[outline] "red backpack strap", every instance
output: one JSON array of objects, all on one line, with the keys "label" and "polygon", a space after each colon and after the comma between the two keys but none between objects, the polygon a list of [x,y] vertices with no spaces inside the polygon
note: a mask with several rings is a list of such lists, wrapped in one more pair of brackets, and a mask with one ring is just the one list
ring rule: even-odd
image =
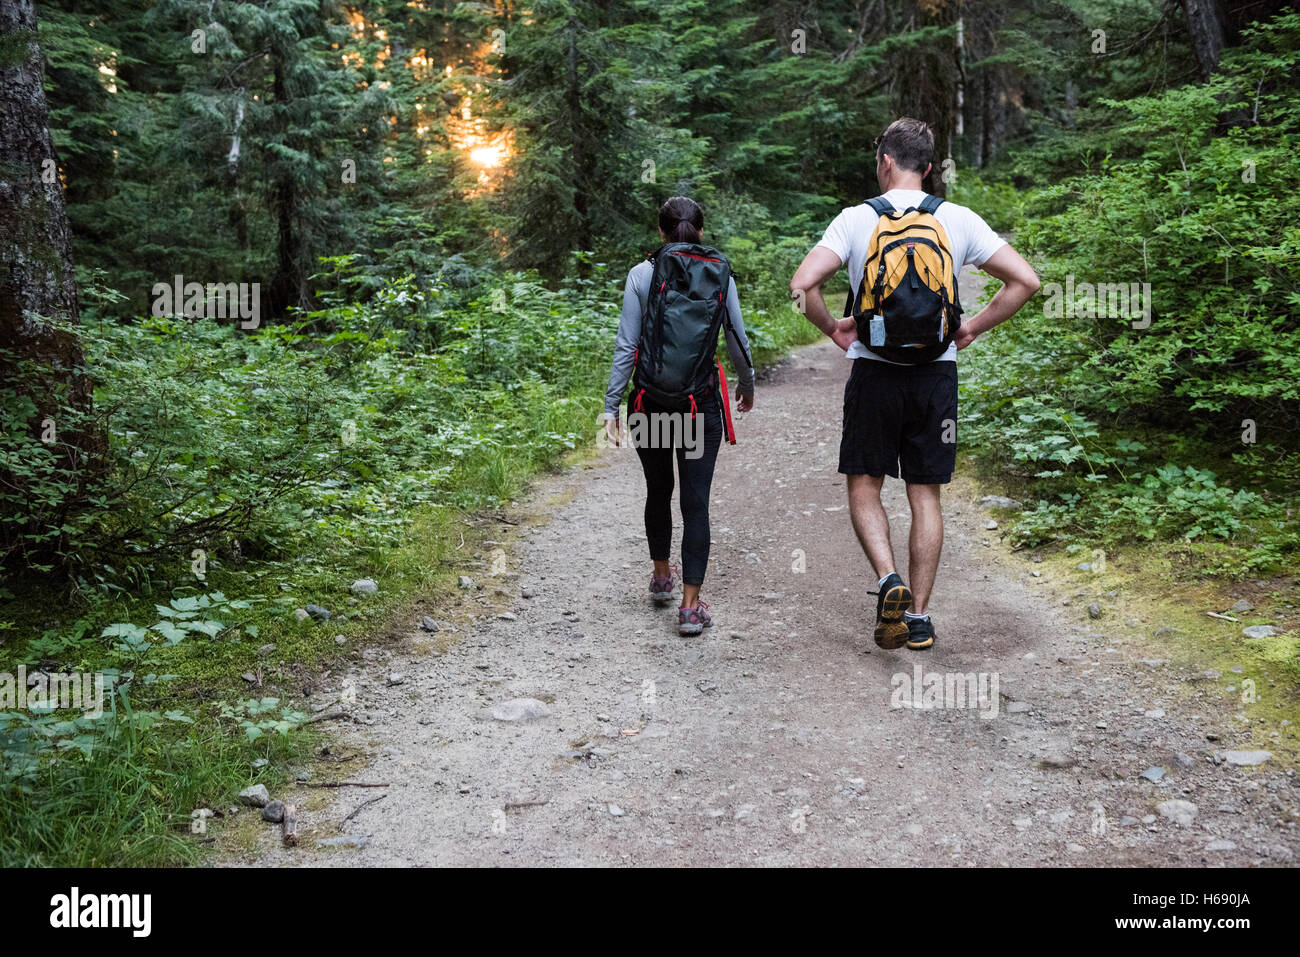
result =
[{"label": "red backpack strap", "polygon": [[724,371],[720,359],[715,359],[718,369],[724,416],[725,430],[729,444],[737,444],[731,415],[728,389]]}]

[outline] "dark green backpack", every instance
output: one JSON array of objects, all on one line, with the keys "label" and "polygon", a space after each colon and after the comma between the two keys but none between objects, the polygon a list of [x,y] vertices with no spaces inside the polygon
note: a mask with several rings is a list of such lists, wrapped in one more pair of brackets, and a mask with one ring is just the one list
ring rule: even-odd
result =
[{"label": "dark green backpack", "polygon": [[667,243],[650,256],[653,269],[646,310],[643,317],[632,388],[665,408],[692,411],[714,383],[714,361],[719,332],[724,321],[731,325],[725,304],[732,276],[729,260],[713,247],[687,243]]}]

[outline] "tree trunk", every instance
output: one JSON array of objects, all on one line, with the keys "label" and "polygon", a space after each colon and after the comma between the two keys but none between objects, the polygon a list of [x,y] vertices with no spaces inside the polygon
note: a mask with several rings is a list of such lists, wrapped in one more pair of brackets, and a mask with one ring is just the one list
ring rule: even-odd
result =
[{"label": "tree trunk", "polygon": [[[89,425],[93,394],[77,332],[60,326],[78,324],[77,292],[70,248],[70,234],[43,86],[43,59],[37,43],[37,24],[34,0],[0,0],[0,264],[0,382],[14,387],[33,401],[37,410],[28,423],[32,435],[56,447],[61,467],[77,469],[101,449],[97,433]],[[0,481],[14,488],[14,477],[0,472]]]},{"label": "tree trunk", "polygon": [[1207,79],[1217,67],[1225,45],[1224,13],[1218,0],[1182,0],[1185,12],[1193,50],[1202,79]]},{"label": "tree trunk", "polygon": [[[291,307],[306,311],[311,308],[311,296],[303,264],[305,259],[304,239],[298,223],[299,205],[299,192],[293,171],[281,160],[271,193],[271,203],[277,223],[277,265],[269,296],[272,314],[282,315]],[[283,112],[292,98],[285,77],[288,66],[282,55],[274,55],[273,100]]]},{"label": "tree trunk", "polygon": [[574,208],[578,218],[576,238],[578,247],[585,250],[592,248],[590,218],[588,209],[587,184],[589,176],[588,163],[582,117],[581,94],[577,69],[577,34],[581,24],[576,17],[571,17],[568,25],[569,33],[567,72],[568,87],[566,96],[570,119],[570,129],[572,148],[571,156],[573,168]]}]

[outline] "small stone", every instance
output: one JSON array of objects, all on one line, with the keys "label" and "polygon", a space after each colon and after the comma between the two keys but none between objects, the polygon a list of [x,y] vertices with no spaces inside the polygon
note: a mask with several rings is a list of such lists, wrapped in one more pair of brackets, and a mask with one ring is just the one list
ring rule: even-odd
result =
[{"label": "small stone", "polygon": [[1154,783],[1158,783],[1162,780],[1166,773],[1165,769],[1160,767],[1153,766],[1148,768],[1139,775],[1144,778]]},{"label": "small stone", "polygon": [[1001,496],[987,495],[978,500],[981,507],[988,508],[1010,510],[1017,510],[1025,508],[1023,503],[1005,496]]},{"label": "small stone", "polygon": [[346,636],[339,634],[341,635],[336,635],[334,640],[337,646],[341,646],[346,644]]},{"label": "small stone", "polygon": [[1081,563],[1076,566],[1078,570],[1088,572],[1092,570],[1092,563],[1086,562],[1085,563]]},{"label": "small stone", "polygon": [[285,805],[279,800],[272,800],[263,807],[261,816],[264,821],[271,823],[281,823],[284,817]]},{"label": "small stone", "polygon": [[475,586],[473,580],[468,576],[462,575],[458,577],[458,587],[462,589],[471,589]]},{"label": "small stone", "polygon": [[299,608],[294,611],[295,618],[299,621],[305,621],[310,617],[309,613],[303,608]]},{"label": "small stone", "polygon": [[257,655],[265,657],[275,652],[276,646],[274,643],[267,643],[258,648]]},{"label": "small stone", "polygon": [[505,722],[530,721],[550,716],[550,709],[542,701],[532,698],[515,698],[492,707],[489,715],[496,720]]},{"label": "small stone", "polygon": [[521,597],[525,599],[532,599],[536,594],[535,590],[528,586],[524,586],[521,590]]},{"label": "small stone", "polygon": [[269,763],[268,759],[264,758],[259,758],[251,761],[251,767],[254,769],[259,769],[268,765]]},{"label": "small stone", "polygon": [[307,604],[304,609],[314,620],[321,621],[328,621],[331,616],[331,612],[323,607],[315,604]]},{"label": "small stone", "polygon": [[1094,619],[1099,619],[1102,614],[1101,606],[1096,602],[1089,604],[1089,605],[1087,610],[1090,617]]},{"label": "small stone", "polygon": [[1229,851],[1234,850],[1238,847],[1233,841],[1224,839],[1215,839],[1208,843],[1205,848],[1206,851]]},{"label": "small stone", "polygon": [[1036,570],[1031,572],[1031,576],[1037,578],[1041,577],[1041,572]]},{"label": "small stone", "polygon": [[1169,626],[1162,626],[1154,631],[1154,637],[1158,639],[1164,637],[1182,634],[1182,630]]},{"label": "small stone", "polygon": [[1197,805],[1185,800],[1175,799],[1159,803],[1155,809],[1162,816],[1180,826],[1190,826],[1198,811]]},{"label": "small stone", "polygon": [[608,805],[608,811],[611,816],[618,817],[624,816],[625,813],[622,808],[617,805],[612,803]]},{"label": "small stone", "polygon": [[1272,758],[1272,753],[1265,750],[1230,750],[1222,753],[1222,757],[1226,763],[1236,766],[1256,766],[1265,762]]},{"label": "small stone", "polygon": [[264,808],[270,801],[269,793],[265,785],[257,784],[240,791],[238,797],[240,803],[246,806]]},{"label": "small stone", "polygon": [[1100,730],[1106,730],[1108,726],[1105,721],[1098,721],[1095,725],[1096,728]]},{"label": "small stone", "polygon": [[407,676],[403,673],[390,673],[387,677],[387,684],[390,686],[395,686],[404,684],[407,680]]},{"label": "small stone", "polygon": [[440,629],[438,625],[430,616],[422,616],[420,620],[419,627],[426,632],[436,632]]},{"label": "small stone", "polygon": [[1007,705],[1006,709],[1008,713],[1026,713],[1032,711],[1032,706],[1025,702],[1013,701]]},{"label": "small stone", "polygon": [[1253,611],[1255,607],[1252,602],[1246,599],[1240,599],[1229,609],[1231,612],[1242,613]]},{"label": "small stone", "polygon": [[1277,633],[1275,629],[1272,625],[1256,625],[1246,627],[1241,631],[1246,638],[1255,639],[1274,637]]},{"label": "small stone", "polygon": [[1165,714],[1163,710],[1157,708],[1144,711],[1144,717],[1155,719],[1163,718]]},{"label": "small stone", "polygon": [[1119,825],[1121,827],[1129,827],[1139,823],[1139,819],[1130,815],[1125,815],[1120,818]]},{"label": "small stone", "polygon": [[368,578],[354,581],[349,588],[353,595],[375,595],[378,591],[378,586],[376,582]]},{"label": "small stone", "polygon": [[1188,755],[1182,752],[1177,752],[1174,756],[1174,761],[1184,770],[1190,770],[1195,767],[1195,760]]},{"label": "small stone", "polygon": [[253,684],[257,682],[257,679],[255,675],[249,672],[241,674],[241,679],[248,683]]},{"label": "small stone", "polygon": [[995,530],[999,527],[997,522],[989,518],[984,524],[984,528],[987,530]]},{"label": "small stone", "polygon": [[497,620],[512,622],[517,620],[517,615],[508,612],[496,615]]}]

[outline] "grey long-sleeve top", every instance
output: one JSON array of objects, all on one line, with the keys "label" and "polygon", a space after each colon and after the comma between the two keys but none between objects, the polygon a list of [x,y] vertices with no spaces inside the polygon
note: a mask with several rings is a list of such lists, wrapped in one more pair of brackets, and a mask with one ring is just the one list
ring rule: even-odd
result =
[{"label": "grey long-sleeve top", "polygon": [[[643,260],[629,271],[625,287],[621,319],[617,335],[609,384],[605,400],[605,413],[616,418],[624,391],[632,374],[636,351],[640,337],[642,318],[647,306],[653,267],[649,260]],[[740,308],[736,284],[733,278],[730,283],[726,306],[735,335],[723,324],[726,343],[733,367],[739,376],[738,390],[743,394],[752,395],[754,387],[754,371],[745,358],[750,351]]]}]

